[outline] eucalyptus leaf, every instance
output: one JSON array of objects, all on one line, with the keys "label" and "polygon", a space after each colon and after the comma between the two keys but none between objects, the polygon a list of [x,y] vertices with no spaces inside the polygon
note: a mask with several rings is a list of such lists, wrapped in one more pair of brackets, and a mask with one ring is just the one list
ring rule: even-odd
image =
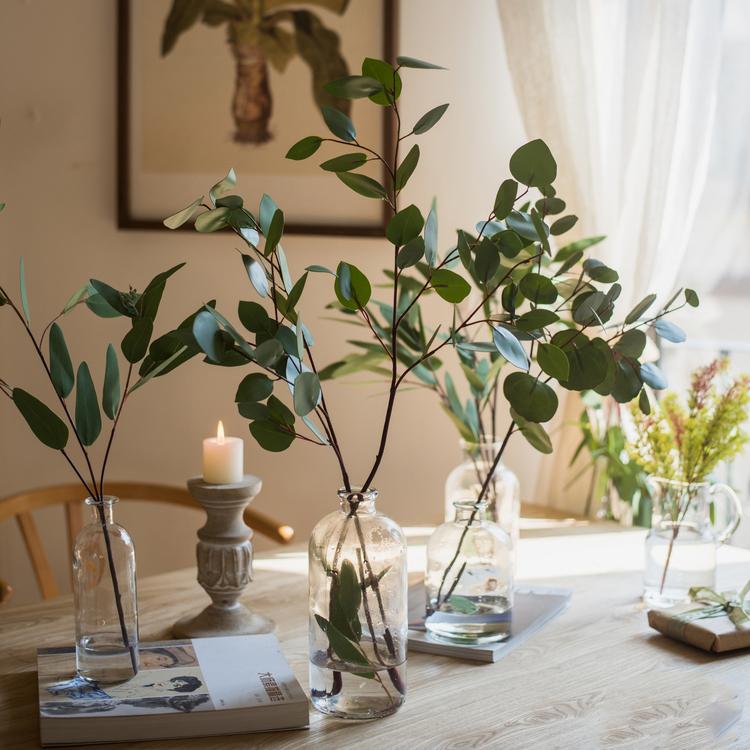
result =
[{"label": "eucalyptus leaf", "polygon": [[537,361],[541,369],[547,374],[559,381],[565,381],[569,377],[570,367],[567,356],[563,350],[552,344],[540,343],[537,354]]},{"label": "eucalyptus leaf", "polygon": [[62,329],[57,323],[53,323],[49,332],[49,360],[50,376],[54,387],[59,396],[66,398],[71,393],[75,381],[73,366]]},{"label": "eucalyptus leaf", "polygon": [[231,210],[229,207],[217,207],[199,214],[194,223],[195,228],[198,232],[205,233],[211,233],[225,228],[228,224],[228,220]]},{"label": "eucalyptus leaf", "polygon": [[416,237],[405,244],[400,250],[397,257],[397,266],[402,269],[413,266],[420,261],[424,254],[425,244],[422,237]]},{"label": "eucalyptus leaf", "polygon": [[321,389],[320,382],[317,375],[312,372],[303,372],[294,380],[294,404],[295,412],[300,416],[305,416],[315,409],[321,396]]},{"label": "eucalyptus leaf", "polygon": [[377,181],[372,178],[362,174],[356,173],[343,172],[336,175],[344,184],[355,192],[365,197],[375,199],[385,199],[387,194],[384,187]]},{"label": "eucalyptus leaf", "polygon": [[303,160],[308,158],[317,152],[322,142],[321,138],[317,136],[308,136],[295,143],[288,151],[285,158],[293,160]]},{"label": "eucalyptus leaf", "polygon": [[77,433],[83,445],[88,446],[92,445],[100,435],[102,426],[101,415],[95,389],[87,363],[83,361],[79,366],[76,378],[76,390],[75,421]]},{"label": "eucalyptus leaf", "polygon": [[429,266],[433,268],[437,265],[438,257],[438,250],[437,246],[438,240],[438,226],[436,200],[433,199],[425,224],[424,230],[425,252],[425,258]]},{"label": "eucalyptus leaf", "polygon": [[467,281],[459,275],[452,271],[442,268],[434,270],[430,278],[430,284],[440,297],[447,301],[455,304],[461,302],[469,295],[471,288]]},{"label": "eucalyptus leaf", "polygon": [[560,235],[570,230],[578,221],[578,217],[574,215],[566,215],[556,220],[550,227],[550,233],[555,236]]},{"label": "eucalyptus leaf", "polygon": [[242,254],[242,260],[251,283],[259,295],[264,298],[268,296],[270,287],[268,278],[265,270],[261,263],[250,256],[246,254]]},{"label": "eucalyptus leaf", "polygon": [[668,387],[668,382],[663,372],[653,363],[645,363],[640,366],[640,370],[639,372],[641,380],[655,390],[662,390]]},{"label": "eucalyptus leaf", "polygon": [[62,450],[66,447],[69,433],[66,425],[52,410],[31,394],[20,388],[13,388],[12,397],[14,403],[37,439],[48,447],[57,450]]},{"label": "eucalyptus leaf", "polygon": [[198,313],[193,321],[192,330],[195,339],[202,352],[211,360],[216,363],[221,362],[224,352],[224,348],[220,334],[220,328],[214,316],[209,311],[205,310]]},{"label": "eucalyptus leaf", "polygon": [[209,197],[213,205],[216,207],[217,199],[233,188],[236,184],[236,174],[233,168],[230,168],[226,176],[211,187],[209,191]]},{"label": "eucalyptus leaf", "polygon": [[420,69],[432,69],[447,70],[442,66],[415,58],[406,56],[397,56],[396,61],[398,66],[402,67]]},{"label": "eucalyptus leaf", "polygon": [[357,310],[366,306],[371,296],[371,284],[365,275],[354,265],[348,263],[340,262],[337,271],[337,276],[334,286],[335,293],[340,303],[346,308],[352,310]]},{"label": "eucalyptus leaf", "polygon": [[102,396],[102,407],[105,414],[110,420],[114,420],[118,410],[120,402],[120,381],[119,366],[115,349],[112,344],[108,344],[105,359],[105,372]]},{"label": "eucalyptus leaf", "polygon": [[369,76],[364,76],[350,75],[330,82],[324,85],[324,89],[334,97],[344,99],[350,99],[367,98],[382,91],[383,87],[381,82]]},{"label": "eucalyptus leaf", "polygon": [[557,411],[558,401],[556,394],[551,387],[525,372],[515,372],[508,375],[503,382],[503,393],[515,412],[527,420],[537,423],[549,421]]},{"label": "eucalyptus leaf", "polygon": [[552,443],[548,435],[542,426],[538,423],[530,422],[517,413],[511,408],[510,412],[521,433],[532,447],[544,454],[551,454],[553,451]]},{"label": "eucalyptus leaf", "polygon": [[367,159],[366,155],[361,152],[353,152],[355,153],[344,154],[321,163],[320,166],[323,170],[333,172],[347,172],[358,168],[362,166],[366,163]]},{"label": "eucalyptus leaf", "polygon": [[273,382],[268,376],[263,373],[251,373],[244,378],[239,385],[235,397],[235,402],[254,402],[263,401],[271,395],[273,391]]},{"label": "eucalyptus leaf", "polygon": [[449,106],[450,105],[446,103],[433,108],[420,117],[412,129],[414,134],[420,135],[428,131],[443,117]]},{"label": "eucalyptus leaf", "polygon": [[266,236],[266,242],[264,248],[264,255],[269,256],[275,250],[281,239],[284,231],[284,215],[281,209],[276,209],[272,217]]},{"label": "eucalyptus leaf", "polygon": [[255,350],[255,358],[260,365],[268,368],[273,367],[276,363],[283,355],[283,349],[280,342],[275,339],[270,339],[258,345]]},{"label": "eucalyptus leaf", "polygon": [[649,294],[638,303],[628,314],[625,319],[625,324],[631,324],[639,320],[656,299],[657,295],[655,294]]},{"label": "eucalyptus leaf", "polygon": [[508,216],[513,208],[517,193],[519,183],[511,179],[506,179],[501,183],[496,196],[494,206],[494,212],[497,219],[502,220]]},{"label": "eucalyptus leaf", "polygon": [[325,122],[330,131],[337,137],[346,142],[353,142],[356,138],[356,130],[350,118],[342,112],[336,109],[324,106],[321,111]]},{"label": "eucalyptus leaf", "polygon": [[400,191],[404,188],[415,169],[419,160],[420,154],[419,146],[415,144],[409,151],[406,156],[396,170],[395,179],[395,183],[396,189]]},{"label": "eucalyptus leaf", "polygon": [[644,332],[639,329],[630,329],[623,334],[614,345],[613,349],[621,354],[632,358],[637,359],[641,356],[645,348],[647,342],[647,338]]},{"label": "eucalyptus leaf", "polygon": [[25,274],[25,261],[23,257],[21,257],[19,263],[19,280],[21,304],[24,316],[27,326],[30,325],[30,319],[28,298]]},{"label": "eucalyptus leaf", "polygon": [[396,213],[389,221],[386,228],[386,237],[393,245],[402,246],[418,237],[424,225],[424,220],[418,208],[412,204]]},{"label": "eucalyptus leaf", "polygon": [[270,452],[281,452],[287,449],[291,445],[295,438],[293,432],[273,421],[267,420],[259,420],[251,423],[249,427],[251,433],[261,447]]},{"label": "eucalyptus leaf", "polygon": [[661,318],[655,322],[654,327],[659,336],[664,339],[673,343],[681,343],[685,341],[687,337],[684,331],[678,326],[670,321]]},{"label": "eucalyptus leaf", "polygon": [[510,160],[510,170],[513,177],[519,182],[530,187],[538,187],[551,184],[557,176],[557,165],[547,145],[540,139],[536,139],[522,146],[513,153]]},{"label": "eucalyptus leaf", "polygon": [[121,350],[126,359],[132,364],[139,362],[145,357],[153,332],[153,321],[146,318],[134,320],[131,330],[126,334],[121,343]]},{"label": "eucalyptus leaf", "polygon": [[522,370],[529,370],[529,361],[525,351],[522,345],[516,336],[507,329],[499,326],[493,326],[493,343],[498,352],[510,363]]}]

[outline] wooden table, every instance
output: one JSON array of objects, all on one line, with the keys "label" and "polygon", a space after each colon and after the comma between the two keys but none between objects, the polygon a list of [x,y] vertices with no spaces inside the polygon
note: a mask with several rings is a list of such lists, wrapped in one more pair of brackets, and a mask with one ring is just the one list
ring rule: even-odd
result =
[{"label": "wooden table", "polygon": [[[380,721],[354,724],[325,718],[312,710],[310,729],[289,732],[133,744],[143,750],[161,748],[245,748],[297,750],[312,747],[390,750],[395,748],[454,750],[492,748],[750,748],[750,707],[744,710],[750,691],[750,652],[717,658],[665,638],[649,630],[639,601],[644,532],[612,530],[612,526],[589,528],[586,534],[536,535],[520,540],[519,579],[574,589],[571,608],[499,663],[483,665],[420,654],[409,655],[407,702],[396,715]],[[35,648],[72,642],[73,626],[70,598],[0,612],[0,749],[38,747]],[[303,687],[307,688],[306,554],[300,547],[262,556],[256,562],[256,579],[249,589],[248,603],[276,619],[281,645]],[[143,641],[165,638],[174,620],[185,611],[199,609],[206,600],[191,569],[140,581],[141,635]],[[750,552],[726,547],[720,551],[720,588],[734,586],[750,577]],[[422,566],[425,530],[410,531],[410,567],[416,571]]]}]

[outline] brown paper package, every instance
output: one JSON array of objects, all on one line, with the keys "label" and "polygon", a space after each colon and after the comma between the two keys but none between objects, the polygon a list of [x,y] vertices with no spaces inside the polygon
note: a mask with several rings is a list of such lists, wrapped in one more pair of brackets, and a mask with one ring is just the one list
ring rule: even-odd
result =
[{"label": "brown paper package", "polygon": [[667,610],[648,610],[648,624],[654,629],[669,637],[686,643],[708,652],[720,653],[750,647],[750,623],[746,622],[737,628],[727,616],[697,619],[686,621],[678,619],[677,615],[696,608],[695,603]]}]

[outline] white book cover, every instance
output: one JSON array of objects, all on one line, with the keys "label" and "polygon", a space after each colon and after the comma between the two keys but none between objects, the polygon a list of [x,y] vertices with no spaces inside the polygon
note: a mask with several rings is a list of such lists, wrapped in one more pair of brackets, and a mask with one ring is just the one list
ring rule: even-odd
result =
[{"label": "white book cover", "polygon": [[521,644],[551,620],[562,613],[569,605],[572,593],[569,589],[537,586],[515,588],[513,607],[506,613],[494,617],[507,624],[508,638],[500,642],[479,644],[454,643],[432,635],[426,629],[424,624],[425,606],[425,592],[423,582],[409,588],[409,612],[408,651],[421,652],[483,662],[496,662]]},{"label": "white book cover", "polygon": [[204,736],[306,727],[309,720],[307,699],[284,656],[275,635],[265,634],[140,644],[138,674],[124,684],[102,685],[75,676],[75,650],[70,647],[38,650],[40,729],[42,745],[56,745]]}]

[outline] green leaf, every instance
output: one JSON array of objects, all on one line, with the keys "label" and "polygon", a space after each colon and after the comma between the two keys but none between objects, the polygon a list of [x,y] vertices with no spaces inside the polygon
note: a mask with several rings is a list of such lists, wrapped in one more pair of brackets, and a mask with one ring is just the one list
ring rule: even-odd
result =
[{"label": "green leaf", "polygon": [[336,98],[351,99],[357,99],[370,97],[382,91],[383,87],[381,82],[372,77],[366,76],[349,75],[330,82],[324,85],[324,90]]},{"label": "green leaf", "polygon": [[430,283],[432,287],[442,299],[455,304],[461,302],[469,295],[471,288],[467,281],[462,277],[454,272],[443,268],[434,271],[430,278]]},{"label": "green leaf", "polygon": [[308,276],[307,272],[301,276],[291,289],[286,300],[287,311],[294,309],[298,303],[304,289]]},{"label": "green leaf", "polygon": [[507,329],[496,325],[493,329],[493,343],[498,352],[509,362],[520,369],[525,370],[529,370],[529,361],[525,351],[521,343],[515,335]]},{"label": "green leaf", "polygon": [[477,278],[482,284],[487,284],[493,277],[497,271],[500,263],[500,257],[498,247],[490,240],[484,237],[477,248],[474,266],[474,270]]},{"label": "green leaf", "polygon": [[515,412],[529,421],[538,423],[549,421],[557,411],[558,399],[553,389],[527,373],[523,372],[514,372],[507,376],[503,383],[503,393]]},{"label": "green leaf", "polygon": [[358,614],[362,599],[362,591],[354,565],[350,560],[345,559],[341,564],[338,576],[337,601],[340,610],[346,620],[353,620]]},{"label": "green leaf", "polygon": [[102,406],[105,414],[111,420],[115,419],[119,407],[121,394],[120,385],[120,381],[119,366],[115,349],[112,344],[108,344],[105,360],[105,371],[102,396]]},{"label": "green leaf", "polygon": [[327,267],[320,265],[313,264],[306,267],[305,270],[311,272],[322,273],[326,273],[336,276],[335,272]]},{"label": "green leaf", "polygon": [[399,252],[397,258],[397,264],[399,268],[405,268],[413,266],[420,261],[424,254],[425,245],[422,237],[416,237],[404,245]]},{"label": "green leaf", "polygon": [[572,268],[577,265],[583,256],[583,251],[577,251],[571,255],[565,260],[557,271],[554,275],[554,277],[558,277],[567,272]]},{"label": "green leaf", "polygon": [[251,373],[244,378],[239,385],[235,397],[235,402],[253,402],[262,401],[269,397],[273,391],[273,381],[266,375],[262,373]]},{"label": "green leaf", "polygon": [[449,106],[450,105],[446,103],[431,109],[418,119],[412,130],[415,135],[420,135],[428,131],[443,117]]},{"label": "green leaf", "polygon": [[418,59],[406,56],[397,56],[396,61],[398,66],[402,67],[420,69],[432,69],[447,70],[442,66]]},{"label": "green leaf", "polygon": [[698,307],[700,303],[698,294],[692,289],[686,288],[684,291],[686,303],[692,307]]},{"label": "green leaf", "polygon": [[653,363],[641,364],[639,373],[641,380],[655,390],[662,390],[668,388],[668,382],[662,371]]},{"label": "green leaf", "polygon": [[528,240],[535,241],[538,239],[537,229],[534,224],[532,217],[528,214],[514,210],[506,217],[506,223],[508,227],[522,237]]},{"label": "green leaf", "polygon": [[533,331],[545,328],[550,325],[559,321],[559,316],[554,311],[542,308],[537,308],[525,313],[518,318],[515,323],[516,327],[524,331]]},{"label": "green leaf", "polygon": [[639,407],[642,413],[647,416],[651,414],[651,407],[648,395],[645,389],[642,389],[640,393],[639,400]]},{"label": "green leaf", "polygon": [[282,282],[287,293],[291,292],[293,285],[286,258],[286,256],[280,244],[276,248],[276,255],[282,279]]},{"label": "green leaf", "polygon": [[158,274],[149,283],[140,298],[137,307],[140,316],[154,321],[156,317],[167,281],[175,273],[183,267],[186,263],[181,263],[171,268]]},{"label": "green leaf", "polygon": [[260,365],[269,368],[273,367],[276,363],[284,354],[281,343],[276,339],[270,339],[258,345],[255,351],[255,358]]},{"label": "green leaf", "polygon": [[269,281],[265,270],[262,264],[247,254],[241,254],[242,260],[251,283],[259,295],[263,298],[267,297],[269,292]]},{"label": "green leaf", "polygon": [[123,314],[112,308],[102,295],[94,292],[89,294],[85,301],[86,307],[99,317],[104,318],[112,318],[121,316]]},{"label": "green leaf", "polygon": [[574,215],[567,215],[558,219],[551,225],[550,230],[551,234],[557,236],[569,231],[578,221],[578,217]]},{"label": "green leaf", "polygon": [[551,256],[551,249],[549,244],[548,235],[549,231],[547,226],[538,212],[535,208],[532,208],[530,214],[537,236],[545,253],[549,256]]},{"label": "green leaf", "polygon": [[243,326],[249,331],[255,333],[264,333],[270,335],[274,333],[276,325],[269,317],[263,306],[255,302],[241,301],[238,306],[238,316]]},{"label": "green leaf", "polygon": [[25,275],[25,262],[22,256],[19,263],[19,281],[21,302],[25,320],[28,326],[30,324],[30,320],[28,299]]},{"label": "green leaf", "polygon": [[424,225],[424,220],[418,208],[412,204],[395,214],[388,223],[386,230],[386,237],[394,246],[402,246],[414,239],[418,237]]},{"label": "green leaf", "polygon": [[628,314],[625,319],[625,324],[631,324],[640,319],[642,315],[646,312],[656,299],[657,295],[655,294],[649,294],[638,303]]},{"label": "green leaf", "polygon": [[519,286],[520,290],[525,297],[536,304],[549,304],[554,303],[558,296],[557,290],[551,280],[542,274],[534,273],[529,273],[521,279]]},{"label": "green leaf", "polygon": [[65,448],[68,438],[68,429],[64,422],[43,403],[27,392],[19,388],[14,388],[12,394],[13,401],[37,439],[48,447],[57,450],[61,450]]},{"label": "green leaf", "polygon": [[609,350],[605,342],[601,339],[589,340],[585,335],[573,330],[567,330],[556,333],[552,338],[551,343],[564,350],[569,360],[570,370],[569,377],[561,384],[565,389],[578,391],[594,389],[604,381],[609,371],[609,361],[601,344]]},{"label": "green leaf", "polygon": [[614,345],[613,349],[621,354],[634,359],[638,359],[642,354],[645,348],[647,342],[647,338],[644,332],[638,329],[632,329],[625,332]]},{"label": "green leaf", "polygon": [[[335,626],[320,615],[316,614],[315,618],[319,626],[328,637],[330,645],[333,650],[341,660],[350,664],[366,667],[371,666],[366,656],[359,646],[338,630]],[[365,672],[354,672],[359,676],[374,679],[375,673],[371,671]]]},{"label": "green leaf", "polygon": [[573,320],[580,325],[592,325],[600,316],[600,310],[607,305],[606,295],[599,291],[587,292],[578,295],[574,301],[573,306]]},{"label": "green leaf", "polygon": [[382,60],[373,58],[365,58],[362,64],[362,75],[371,77],[380,82],[383,87],[381,91],[370,96],[371,101],[381,106],[388,106],[392,104],[394,100],[399,98],[402,88],[402,82],[400,77],[391,64]]},{"label": "green leaf", "polygon": [[82,443],[86,446],[92,445],[100,435],[102,426],[98,400],[92,378],[87,363],[83,361],[79,366],[76,379],[76,390],[75,421],[77,431]]},{"label": "green leaf", "polygon": [[211,233],[225,228],[228,224],[228,219],[232,209],[225,207],[218,207],[199,214],[194,223],[195,228],[198,232],[205,233]]},{"label": "green leaf", "polygon": [[628,360],[620,360],[616,362],[615,373],[615,377],[611,394],[618,403],[628,403],[638,395],[642,388],[642,382],[635,368]]},{"label": "green leaf", "polygon": [[322,142],[321,138],[317,136],[308,136],[295,143],[288,151],[285,158],[295,160],[303,160],[308,158],[317,152]]},{"label": "green leaf", "polygon": [[220,333],[220,328],[213,314],[205,310],[198,313],[193,321],[192,332],[197,344],[211,361],[218,363],[222,361],[224,353],[224,347]]},{"label": "green leaf", "polygon": [[552,443],[547,433],[541,425],[524,419],[511,408],[510,413],[522,434],[532,447],[544,454],[551,454],[553,451]]},{"label": "green leaf", "polygon": [[365,197],[376,199],[384,199],[387,195],[384,187],[377,181],[363,174],[355,173],[343,172],[336,175],[344,184],[355,192]]},{"label": "green leaf", "polygon": [[542,370],[547,374],[560,381],[564,381],[569,377],[570,367],[567,356],[563,350],[553,344],[541,343],[538,350],[537,357],[537,361]]},{"label": "green leaf", "polygon": [[197,209],[203,201],[203,196],[200,196],[188,206],[163,220],[163,225],[170,229],[177,229],[191,219]]},{"label": "green leaf", "polygon": [[153,332],[153,322],[146,318],[134,320],[132,328],[123,339],[121,343],[121,349],[124,356],[130,363],[134,364],[140,361],[145,357]]},{"label": "green leaf", "polygon": [[321,392],[320,382],[317,375],[312,372],[303,372],[297,376],[294,382],[294,408],[296,413],[300,416],[305,416],[315,409],[320,398]]},{"label": "green leaf", "polygon": [[85,298],[89,291],[89,284],[87,283],[75,292],[73,293],[65,304],[63,310],[63,314],[67,314],[72,310],[80,303],[85,300]]},{"label": "green leaf", "polygon": [[347,142],[353,142],[356,138],[356,130],[351,120],[347,115],[340,111],[331,107],[324,106],[321,110],[324,121],[331,132],[338,138]]},{"label": "green leaf", "polygon": [[281,209],[275,209],[270,225],[266,234],[266,242],[264,248],[264,255],[267,257],[275,250],[283,235],[284,229],[284,215]]},{"label": "green leaf", "polygon": [[588,248],[605,240],[606,236],[602,235],[582,239],[568,244],[562,247],[556,254],[553,259],[553,262],[562,262],[566,260],[575,253],[582,252]]},{"label": "green leaf", "polygon": [[231,190],[236,184],[236,175],[234,169],[230,168],[226,176],[215,184],[212,187],[209,191],[209,197],[214,207],[218,198]]},{"label": "green leaf", "polygon": [[260,228],[265,237],[267,236],[270,230],[272,220],[276,212],[279,208],[273,199],[269,195],[264,193],[261,199],[259,207],[259,222]]},{"label": "green leaf", "polygon": [[514,152],[510,160],[510,170],[513,177],[519,182],[530,187],[539,187],[549,185],[554,181],[557,175],[557,164],[545,142],[540,139],[536,139],[522,146]]},{"label": "green leaf", "polygon": [[320,164],[321,168],[327,171],[334,172],[347,172],[358,168],[362,166],[366,163],[367,159],[366,155],[361,152],[355,152],[335,157]]},{"label": "green leaf", "polygon": [[295,438],[294,434],[287,429],[285,429],[275,422],[268,420],[253,421],[249,426],[250,432],[261,447],[270,452],[281,452],[287,449],[291,445]]},{"label": "green leaf", "polygon": [[433,268],[437,265],[438,255],[438,250],[437,246],[438,240],[438,226],[436,202],[434,198],[427,218],[424,231],[425,251],[425,258],[429,266]]},{"label": "green leaf", "polygon": [[56,392],[63,398],[67,398],[74,386],[74,372],[72,363],[62,330],[57,323],[52,323],[49,334],[49,362],[51,379]]},{"label": "green leaf", "polygon": [[499,188],[495,199],[494,210],[495,216],[497,220],[503,220],[508,216],[513,208],[517,193],[518,188],[518,184],[515,180],[509,179],[505,179],[501,184]]},{"label": "green leaf", "polygon": [[119,314],[133,318],[139,313],[134,306],[127,303],[122,293],[105,283],[95,279],[90,279],[90,285],[94,290],[106,303],[112,310]]},{"label": "green leaf", "polygon": [[663,319],[658,319],[654,325],[654,327],[659,336],[664,339],[673,343],[681,343],[685,341],[687,337],[684,331],[678,326],[670,321]]},{"label": "green leaf", "polygon": [[619,276],[617,272],[607,266],[602,262],[598,260],[589,258],[584,261],[583,265],[583,269],[593,281],[610,284],[618,281]]},{"label": "green leaf", "polygon": [[414,144],[396,170],[395,179],[395,183],[396,189],[400,191],[404,188],[415,169],[419,160],[420,152],[418,145]]},{"label": "green leaf", "polygon": [[555,197],[545,197],[535,202],[535,207],[543,216],[558,214],[565,210],[566,205],[565,201]]},{"label": "green leaf", "polygon": [[371,296],[371,285],[366,276],[354,265],[342,262],[337,266],[337,276],[334,289],[339,302],[346,308],[350,310],[357,310],[367,305]]}]

